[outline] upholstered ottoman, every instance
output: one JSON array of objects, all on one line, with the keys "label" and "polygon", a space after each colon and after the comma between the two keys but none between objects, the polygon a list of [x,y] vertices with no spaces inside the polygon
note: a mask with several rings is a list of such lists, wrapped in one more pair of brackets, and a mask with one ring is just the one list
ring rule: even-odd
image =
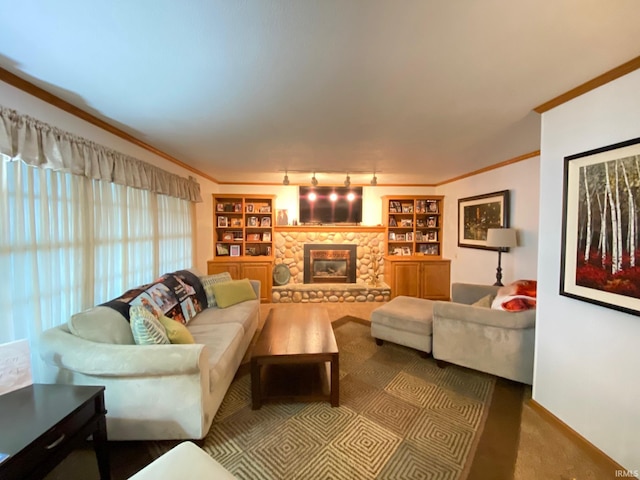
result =
[{"label": "upholstered ottoman", "polygon": [[371,335],[375,338],[378,345],[383,345],[383,340],[420,350],[426,357],[432,350],[432,328],[433,302],[429,300],[405,296],[397,296],[386,304],[372,311],[370,319],[371,323]]},{"label": "upholstered ottoman", "polygon": [[237,480],[237,478],[228,471],[220,464],[192,442],[186,441],[179,444],[161,456],[131,477],[129,480],[173,480],[196,479]]}]

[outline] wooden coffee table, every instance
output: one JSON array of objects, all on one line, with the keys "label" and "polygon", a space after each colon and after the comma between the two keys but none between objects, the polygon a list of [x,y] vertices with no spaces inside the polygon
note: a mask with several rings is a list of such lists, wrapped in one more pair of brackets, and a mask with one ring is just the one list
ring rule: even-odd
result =
[{"label": "wooden coffee table", "polygon": [[339,406],[339,352],[331,324],[326,309],[320,306],[306,304],[302,305],[288,305],[270,311],[252,353],[251,363],[252,409],[258,409],[266,402],[278,401],[291,402],[330,401],[333,408]]}]

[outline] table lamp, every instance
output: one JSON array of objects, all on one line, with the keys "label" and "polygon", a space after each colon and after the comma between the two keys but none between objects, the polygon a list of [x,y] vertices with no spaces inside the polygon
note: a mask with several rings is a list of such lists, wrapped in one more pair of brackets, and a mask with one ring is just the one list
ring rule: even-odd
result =
[{"label": "table lamp", "polygon": [[501,253],[504,252],[508,252],[508,248],[517,246],[516,230],[511,228],[489,228],[487,232],[487,246],[490,247],[497,248],[498,252],[498,264],[496,276],[496,282],[492,285],[497,286],[503,286],[502,282]]}]

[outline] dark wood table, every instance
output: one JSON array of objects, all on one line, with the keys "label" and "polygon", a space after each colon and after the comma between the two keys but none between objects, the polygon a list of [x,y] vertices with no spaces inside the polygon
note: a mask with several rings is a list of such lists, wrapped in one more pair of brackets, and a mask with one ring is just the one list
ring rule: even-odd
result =
[{"label": "dark wood table", "polygon": [[0,476],[1,480],[26,479],[41,479],[76,447],[92,435],[101,479],[110,479],[110,473],[104,399],[104,387],[49,384],[35,384],[0,396],[0,457],[6,457],[0,463]]},{"label": "dark wood table", "polygon": [[252,409],[259,409],[264,402],[279,401],[330,401],[333,407],[339,406],[339,352],[327,310],[320,306],[305,304],[271,309],[252,353],[251,361]]}]

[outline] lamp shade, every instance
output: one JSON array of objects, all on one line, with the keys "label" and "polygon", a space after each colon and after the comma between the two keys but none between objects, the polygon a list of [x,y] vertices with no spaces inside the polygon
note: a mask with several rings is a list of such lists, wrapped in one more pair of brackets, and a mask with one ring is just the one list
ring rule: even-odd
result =
[{"label": "lamp shade", "polygon": [[517,246],[516,229],[508,228],[489,228],[487,232],[487,247],[493,247],[504,248],[513,247]]}]

